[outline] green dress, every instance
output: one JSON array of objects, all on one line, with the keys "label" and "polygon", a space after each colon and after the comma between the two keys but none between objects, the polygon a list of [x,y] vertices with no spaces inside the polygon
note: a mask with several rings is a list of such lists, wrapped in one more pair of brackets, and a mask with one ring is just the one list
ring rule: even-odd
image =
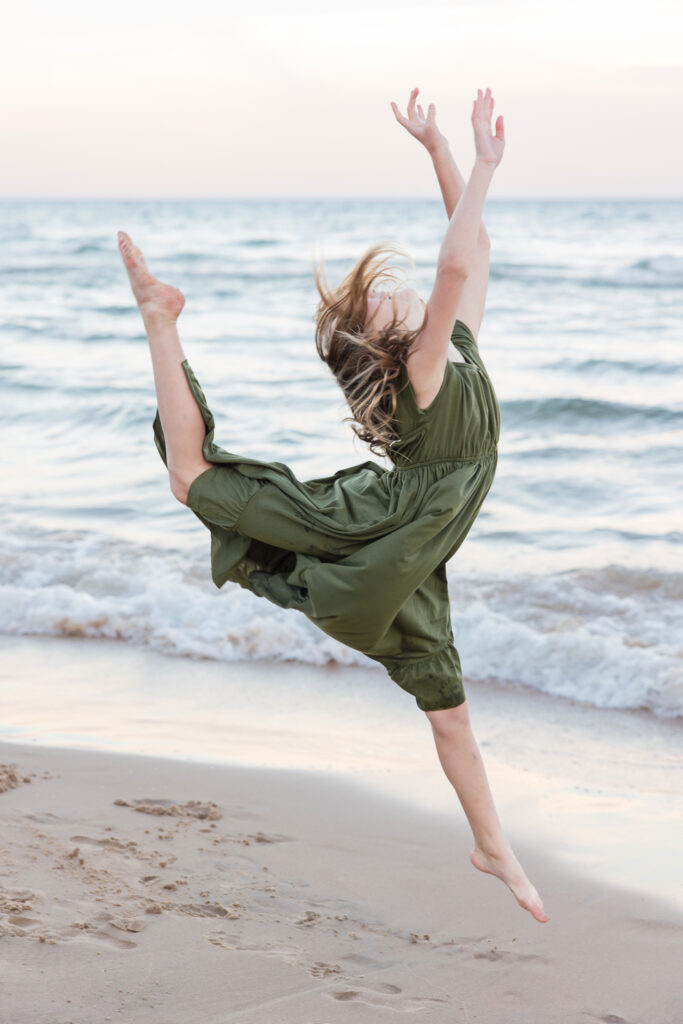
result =
[{"label": "green dress", "polygon": [[[448,360],[440,391],[426,410],[418,408],[404,365],[394,422],[399,438],[387,451],[393,468],[387,469],[372,461],[345,468],[328,477],[300,481],[285,463],[256,460],[226,451],[213,442],[215,423],[203,392],[187,360],[181,363],[206,425],[203,455],[212,464],[191,482],[186,504],[211,532],[211,575],[218,589],[230,580],[279,606],[301,611],[323,632],[383,665],[394,682],[413,695],[423,712],[453,707],[465,700],[460,662],[452,633],[446,565],[466,537],[493,482],[501,418],[495,393],[470,329],[458,319],[450,338],[466,362]],[[153,428],[156,447],[166,464],[165,441],[157,408]]]}]

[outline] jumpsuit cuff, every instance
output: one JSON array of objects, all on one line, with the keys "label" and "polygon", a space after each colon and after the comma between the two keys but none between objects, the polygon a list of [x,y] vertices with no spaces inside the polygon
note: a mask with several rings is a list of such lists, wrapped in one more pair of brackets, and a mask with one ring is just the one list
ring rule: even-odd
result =
[{"label": "jumpsuit cuff", "polygon": [[403,658],[381,658],[382,662],[392,680],[415,697],[418,708],[423,711],[436,711],[458,706],[464,702],[466,698],[463,682],[461,664],[457,650],[452,639],[445,646],[427,657],[410,660]]},{"label": "jumpsuit cuff", "polygon": [[[211,458],[215,451],[214,439],[215,427],[215,420],[209,408],[203,391],[188,361],[184,360],[181,365],[187,379],[190,389],[202,416],[205,427],[205,435],[203,443],[203,454],[207,461],[216,461]],[[155,444],[162,460],[167,466],[167,458],[165,438],[161,422],[158,407],[153,422],[153,432]]]}]

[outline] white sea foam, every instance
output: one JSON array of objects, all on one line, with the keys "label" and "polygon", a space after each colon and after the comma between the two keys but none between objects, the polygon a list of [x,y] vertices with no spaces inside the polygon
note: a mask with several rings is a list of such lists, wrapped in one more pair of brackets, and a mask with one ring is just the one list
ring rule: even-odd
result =
[{"label": "white sea foam", "polygon": [[[458,572],[454,561],[448,569],[454,633],[466,679],[493,678],[607,708],[647,708],[661,716],[683,715],[683,574],[631,570],[617,566],[542,575],[501,575]],[[162,551],[90,533],[48,533],[27,545],[18,537],[6,537],[1,550],[0,621],[3,633],[115,638],[172,655],[223,661],[277,659],[320,665],[330,662],[363,665],[382,671],[372,660],[326,636],[299,612],[281,609],[230,582],[219,591],[210,581],[206,561],[177,552]]]},{"label": "white sea foam", "polygon": [[460,599],[453,609],[453,625],[460,653],[470,675],[529,685],[547,693],[571,698],[605,708],[647,708],[663,716],[683,715],[683,574],[667,574],[653,570],[635,571],[612,565],[598,570],[557,573],[544,576],[517,576],[512,579],[492,578],[459,580]]}]

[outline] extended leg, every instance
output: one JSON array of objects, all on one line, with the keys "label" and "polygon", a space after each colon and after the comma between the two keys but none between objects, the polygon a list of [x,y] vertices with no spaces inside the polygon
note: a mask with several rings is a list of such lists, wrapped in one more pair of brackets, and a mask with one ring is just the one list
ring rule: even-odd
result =
[{"label": "extended leg", "polygon": [[482,871],[493,874],[507,884],[523,908],[527,910],[539,921],[544,923],[549,919],[543,910],[542,902],[536,890],[526,876],[503,832],[496,810],[478,745],[471,729],[467,701],[457,707],[426,713],[430,721],[440,762],[447,777],[455,789],[473,832],[475,846],[470,858],[472,865]]},{"label": "extended leg", "polygon": [[140,251],[125,232],[119,232],[119,247],[142,317],[150,347],[159,414],[165,438],[171,489],[179,501],[186,502],[188,489],[194,478],[212,465],[203,458],[202,446],[205,435],[205,425],[181,365],[185,357],[179,338],[176,323],[185,301],[181,291],[159,281],[151,275]]}]

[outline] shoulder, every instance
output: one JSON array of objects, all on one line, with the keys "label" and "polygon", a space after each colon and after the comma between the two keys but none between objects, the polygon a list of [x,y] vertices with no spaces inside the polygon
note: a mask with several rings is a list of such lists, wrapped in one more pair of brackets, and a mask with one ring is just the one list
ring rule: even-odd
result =
[{"label": "shoulder", "polygon": [[463,321],[456,319],[450,337],[451,347],[437,359],[429,349],[416,348],[405,361],[405,367],[418,408],[425,410],[439,393],[445,380],[454,364],[458,366],[480,365],[477,340],[471,330]]},{"label": "shoulder", "polygon": [[409,390],[419,411],[424,411],[429,408],[444,388],[452,368],[453,361],[447,356],[438,363],[428,362],[419,358],[420,353],[416,353],[405,362],[405,370],[408,380]]},{"label": "shoulder", "polygon": [[403,364],[402,371],[402,386],[399,393],[399,403],[402,409],[407,412],[412,422],[416,419],[423,420],[443,403],[444,397],[447,393],[452,392],[454,378],[458,377],[458,371],[454,360],[446,358],[440,377],[436,377],[425,386],[423,379],[413,374],[407,364]]}]

